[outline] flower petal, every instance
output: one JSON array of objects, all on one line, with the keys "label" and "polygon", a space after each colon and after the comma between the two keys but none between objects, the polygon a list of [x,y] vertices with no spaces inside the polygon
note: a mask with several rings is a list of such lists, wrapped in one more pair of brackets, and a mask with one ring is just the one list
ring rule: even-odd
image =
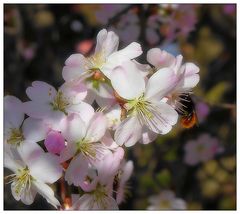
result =
[{"label": "flower petal", "polygon": [[20,156],[23,161],[27,165],[32,162],[36,159],[38,159],[43,153],[44,155],[44,151],[37,143],[33,143],[28,141],[23,141],[25,142],[19,145],[17,149]]},{"label": "flower petal", "polygon": [[44,139],[45,139],[47,132],[48,129],[44,124],[42,120],[40,120],[28,117],[24,122],[22,128],[23,133],[25,140],[33,142],[33,143],[41,141]]},{"label": "flower petal", "polygon": [[36,158],[32,161],[27,163],[30,170],[31,175],[36,179],[41,181],[45,183],[51,183],[49,184],[56,182],[62,175],[62,168],[59,162],[59,157],[58,157],[55,155],[48,153],[44,153],[37,158]]},{"label": "flower petal", "polygon": [[26,89],[26,93],[31,100],[38,103],[48,103],[52,101],[56,95],[57,92],[56,91],[54,87],[45,82],[41,81],[34,81],[33,83],[32,81],[32,86],[31,86]]},{"label": "flower petal", "polygon": [[104,135],[106,131],[107,127],[107,120],[105,116],[101,112],[97,112],[90,121],[89,124],[88,129],[87,127],[86,139],[88,139],[92,142],[96,142],[100,140]]},{"label": "flower petal", "polygon": [[94,110],[92,106],[85,102],[80,102],[80,103],[73,105],[72,105],[66,109],[70,113],[77,113],[81,118],[85,124],[88,124],[91,119],[92,118],[94,114]]},{"label": "flower petal", "polygon": [[142,49],[140,44],[135,42],[130,43],[128,46],[123,49],[116,52],[115,52],[109,56],[108,61],[112,61],[116,64],[118,65],[122,64],[122,62],[132,59],[133,59],[141,55],[142,53]]},{"label": "flower petal", "polygon": [[165,96],[166,96],[175,88],[178,83],[179,79],[177,75],[175,73],[173,69],[167,68],[162,68],[152,75],[148,81],[145,94],[146,99],[153,99],[159,101]]},{"label": "flower petal", "polygon": [[22,102],[17,98],[13,96],[5,96],[4,99],[4,119],[5,129],[8,127],[15,128],[19,128],[21,125],[24,119],[24,113],[22,107]]},{"label": "flower petal", "polygon": [[86,174],[87,176],[88,166],[88,162],[85,157],[81,154],[80,154],[73,158],[68,167],[65,173],[65,179],[68,183],[69,185],[74,184],[72,185],[78,186],[84,181]]},{"label": "flower petal", "polygon": [[63,149],[65,148],[65,144],[64,137],[57,131],[51,130],[47,135],[46,140],[45,138],[44,144],[48,151],[49,152],[53,154],[60,154]]},{"label": "flower petal", "polygon": [[21,159],[16,149],[11,147],[9,144],[4,143],[4,158],[3,163],[4,167],[9,169],[14,172],[17,172],[18,169],[25,167],[25,164],[21,161],[20,161]]},{"label": "flower petal", "polygon": [[137,98],[142,95],[145,89],[145,81],[137,67],[133,62],[129,61],[127,62],[126,62],[121,66],[115,68],[112,72],[110,78],[113,87],[119,95],[120,96],[124,98],[129,100]]},{"label": "flower petal", "polygon": [[85,123],[82,119],[78,114],[73,113],[71,114],[62,120],[61,124],[61,128],[62,134],[68,142],[73,143],[75,143],[84,138],[86,133],[86,128],[87,128]]},{"label": "flower petal", "polygon": [[40,119],[48,118],[52,113],[53,111],[51,105],[47,103],[42,103],[40,104],[34,101],[27,101],[29,102],[24,102],[22,105],[24,110],[27,115],[33,118]]},{"label": "flower petal", "polygon": [[117,144],[121,146],[124,144],[125,146],[129,147],[133,145],[141,138],[142,132],[142,128],[137,118],[138,117],[129,117],[131,118],[127,118],[123,121],[121,123],[117,128],[115,133],[114,138]]},{"label": "flower petal", "polygon": [[66,161],[73,157],[76,153],[77,151],[77,147],[75,143],[72,143],[68,142],[66,146],[60,153],[60,161],[61,163]]},{"label": "flower petal", "polygon": [[151,110],[152,116],[150,122],[146,123],[146,124],[150,130],[156,133],[161,134],[165,134],[169,132],[172,128],[172,126],[176,124],[178,118],[178,114],[175,110],[174,108],[167,104],[162,102],[158,102],[160,103],[155,103],[152,112]]},{"label": "flower petal", "polygon": [[36,195],[37,193],[36,189],[32,187],[29,189],[24,189],[24,191],[21,196],[21,200],[24,204],[29,205],[33,203]]},{"label": "flower petal", "polygon": [[115,52],[108,57],[106,63],[102,66],[101,70],[105,76],[107,76],[109,79],[113,69],[118,66],[123,65],[125,62],[135,58],[142,54],[142,50],[140,44],[133,42],[125,48],[119,51]]},{"label": "flower petal", "polygon": [[46,184],[39,181],[34,181],[33,184],[36,189],[36,191],[46,199],[48,203],[49,203],[55,207],[57,210],[57,206],[60,206],[60,203],[59,202],[54,195],[54,191],[47,185]]},{"label": "flower petal", "polygon": [[112,31],[108,32],[107,33],[106,29],[104,29],[100,31],[97,36],[97,42],[95,50],[95,54],[101,52],[105,55],[105,57],[109,56],[111,54],[116,51],[117,51],[119,43],[119,37],[113,32]]},{"label": "flower petal", "polygon": [[80,102],[87,96],[87,88],[80,80],[78,81],[72,81],[71,84],[66,82],[58,89],[63,92],[63,96],[68,100],[70,104],[76,104]]},{"label": "flower petal", "polygon": [[183,89],[187,90],[192,88],[196,86],[199,81],[200,78],[198,73],[199,71],[199,67],[192,63],[187,63],[185,64],[184,75],[180,82],[178,83],[177,88],[179,89]]},{"label": "flower petal", "polygon": [[69,82],[77,79],[81,77],[81,75],[85,72],[86,68],[86,58],[81,54],[73,54],[65,61],[65,65],[63,68],[62,73],[63,79],[67,82]]},{"label": "flower petal", "polygon": [[143,144],[148,144],[154,141],[157,137],[158,136],[157,133],[153,132],[146,127],[144,125],[143,130],[142,138],[138,141]]},{"label": "flower petal", "polygon": [[168,67],[174,64],[175,60],[175,57],[169,53],[165,51],[158,48],[151,48],[147,53],[147,61],[151,64],[158,69],[166,67]]}]

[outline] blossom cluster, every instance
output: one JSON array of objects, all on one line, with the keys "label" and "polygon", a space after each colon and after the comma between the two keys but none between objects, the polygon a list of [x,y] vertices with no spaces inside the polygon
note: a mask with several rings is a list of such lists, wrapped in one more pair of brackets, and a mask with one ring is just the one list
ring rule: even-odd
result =
[{"label": "blossom cluster", "polygon": [[[158,135],[163,135],[169,133],[178,120],[179,112],[183,112],[182,95],[189,94],[199,81],[199,68],[193,63],[184,63],[181,55],[175,56],[158,48],[152,48],[147,53],[147,60],[149,64],[142,64],[135,60],[142,54],[141,44],[133,42],[123,49],[118,50],[119,38],[114,32],[103,29],[98,34],[94,53],[90,56],[85,56],[79,53],[71,55],[66,61],[62,71],[64,83],[57,89],[45,82],[35,81],[25,90],[30,101],[24,102],[13,96],[4,96],[4,107],[5,124],[4,133],[4,166],[14,172],[5,178],[10,183],[13,197],[27,205],[32,204],[37,193],[41,195],[54,207],[59,208],[61,204],[50,185],[58,182],[60,178],[64,179],[69,186],[76,186],[82,191],[81,195],[72,194],[72,203],[69,209],[85,210],[94,209],[118,209],[118,205],[124,201],[126,189],[126,184],[133,171],[133,162],[125,159],[124,155],[126,147],[134,146],[137,142],[147,144],[154,141]],[[61,209],[67,208],[62,205]]]}]

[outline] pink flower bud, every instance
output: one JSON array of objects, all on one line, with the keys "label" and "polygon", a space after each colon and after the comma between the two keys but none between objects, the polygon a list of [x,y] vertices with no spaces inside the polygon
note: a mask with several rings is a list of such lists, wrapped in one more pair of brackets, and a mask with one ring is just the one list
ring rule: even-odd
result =
[{"label": "pink flower bud", "polygon": [[48,152],[55,154],[59,154],[65,147],[65,141],[63,137],[60,132],[54,131],[53,130],[49,132],[44,142],[46,149],[47,147]]}]

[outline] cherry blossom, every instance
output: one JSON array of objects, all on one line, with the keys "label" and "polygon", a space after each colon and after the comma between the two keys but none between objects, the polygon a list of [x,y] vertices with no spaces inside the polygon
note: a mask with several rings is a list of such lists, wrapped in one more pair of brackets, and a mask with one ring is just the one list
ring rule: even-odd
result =
[{"label": "cherry blossom", "polygon": [[19,153],[15,153],[9,146],[5,146],[4,166],[9,169],[14,173],[4,178],[11,184],[12,195],[17,201],[21,200],[24,204],[28,205],[32,204],[37,193],[41,195],[51,204],[56,208],[60,205],[59,201],[55,198],[53,190],[46,184],[51,184],[57,181],[61,177],[62,173],[62,168],[57,157],[49,153],[45,153],[38,144],[22,144],[19,149]]},{"label": "cherry blossom", "polygon": [[185,153],[184,160],[186,164],[191,165],[195,165],[201,162],[205,162],[213,158],[214,158],[214,156],[222,152],[223,152],[223,148],[220,144],[217,138],[213,137],[208,134],[203,134],[199,136],[197,140],[191,140],[186,143],[184,147]]},{"label": "cherry blossom", "polygon": [[150,210],[185,210],[186,208],[186,202],[180,198],[176,198],[175,193],[170,190],[162,190],[159,195],[155,195],[150,197],[149,199],[150,205],[147,209]]},{"label": "cherry blossom", "polygon": [[200,68],[193,63],[189,63],[189,62],[182,65],[182,59],[183,59],[182,55],[178,55],[176,58],[171,54],[165,51],[158,48],[154,48],[149,50],[147,54],[147,58],[148,62],[152,64],[155,68],[155,70],[161,69],[164,68],[170,68],[174,70],[175,74],[178,78],[178,82],[172,90],[167,94],[166,93],[167,102],[180,112],[182,112],[181,95],[183,95],[187,93],[192,93],[192,88],[194,88],[197,84],[198,83],[200,78],[198,73]]},{"label": "cherry blossom", "polygon": [[41,141],[45,138],[47,132],[46,128],[41,120],[35,119],[28,117],[28,118],[24,120],[24,114],[22,106],[22,102],[17,98],[13,96],[5,96],[4,99],[4,118],[5,116],[4,125],[4,134],[5,142],[15,148],[19,146],[25,142],[35,143]]},{"label": "cherry blossom", "polygon": [[109,98],[112,93],[112,88],[110,87],[108,79],[111,72],[115,67],[120,65],[124,62],[135,58],[142,54],[141,45],[135,42],[134,42],[129,45],[121,50],[117,51],[119,43],[119,37],[112,31],[108,32],[105,28],[98,33],[97,38],[97,42],[94,54],[87,58],[80,54],[73,54],[66,60],[64,68],[62,73],[63,77],[66,82],[71,82],[81,80],[83,80],[86,85],[90,90],[88,97],[88,102],[91,103],[95,98],[95,94],[97,94],[104,98]]},{"label": "cherry blossom", "polygon": [[80,83],[71,86],[64,84],[60,87],[58,91],[52,86],[47,83],[40,81],[34,81],[31,86],[27,88],[26,92],[28,96],[31,100],[23,103],[23,108],[26,114],[33,118],[39,119],[43,119],[46,124],[51,128],[55,130],[59,130],[60,129],[59,125],[61,121],[68,113],[75,112],[79,112],[83,110],[86,104],[82,101],[87,95],[86,87]]},{"label": "cherry blossom", "polygon": [[73,204],[72,209],[83,210],[100,210],[107,209],[112,210],[119,209],[116,200],[112,197],[113,191],[113,184],[114,178],[117,173],[120,166],[121,160],[123,159],[124,151],[122,148],[118,148],[114,153],[109,153],[100,161],[98,163],[94,168],[89,168],[88,173],[85,180],[80,184],[81,187],[86,193],[83,195]]},{"label": "cherry blossom", "polygon": [[160,134],[166,134],[171,130],[173,125],[177,123],[178,116],[177,112],[172,107],[166,103],[161,101],[178,83],[178,79],[174,72],[174,70],[169,68],[164,68],[159,70],[150,77],[146,84],[140,72],[135,64],[129,61],[125,63],[125,64],[114,69],[110,78],[113,87],[116,91],[125,101],[124,107],[128,112],[127,118],[123,120],[116,130],[115,135],[115,140],[119,145],[132,146],[142,137],[142,130],[145,126],[151,131]]}]

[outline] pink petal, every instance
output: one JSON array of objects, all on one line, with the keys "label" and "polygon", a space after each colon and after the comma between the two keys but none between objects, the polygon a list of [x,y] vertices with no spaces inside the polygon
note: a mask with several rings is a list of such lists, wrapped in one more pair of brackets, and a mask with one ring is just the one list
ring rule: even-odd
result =
[{"label": "pink petal", "polygon": [[65,147],[65,141],[63,137],[59,132],[53,130],[49,132],[44,142],[45,147],[47,148],[48,152],[55,154],[60,154],[61,152]]},{"label": "pink petal", "polygon": [[171,66],[175,61],[175,57],[167,52],[158,48],[151,48],[147,53],[147,61],[151,64],[158,69]]}]

